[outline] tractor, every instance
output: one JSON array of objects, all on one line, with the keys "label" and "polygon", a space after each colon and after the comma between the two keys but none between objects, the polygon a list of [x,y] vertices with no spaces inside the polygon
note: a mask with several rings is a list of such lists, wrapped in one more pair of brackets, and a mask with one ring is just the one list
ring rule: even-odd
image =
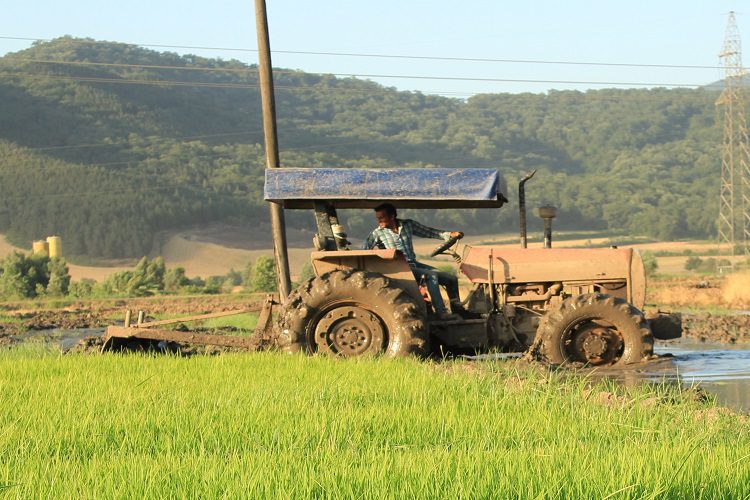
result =
[{"label": "tractor", "polygon": [[660,313],[647,319],[642,312],[645,300],[646,278],[643,261],[637,250],[612,248],[551,248],[550,221],[555,214],[553,207],[542,207],[539,214],[545,218],[545,248],[526,248],[524,184],[534,172],[523,178],[519,184],[521,248],[465,245],[459,255],[455,238],[436,247],[432,255],[451,253],[471,288],[462,300],[468,317],[446,319],[435,314],[403,255],[392,249],[352,250],[337,214],[337,209],[369,209],[388,201],[401,208],[438,209],[465,208],[499,209],[507,202],[504,181],[496,169],[411,169],[287,168],[266,170],[264,197],[267,201],[280,204],[285,209],[313,209],[317,226],[311,258],[315,276],[294,289],[284,302],[274,329],[277,344],[287,352],[322,353],[346,357],[377,355],[392,357],[430,354],[438,349],[452,352],[527,351],[552,364],[579,363],[591,366],[625,365],[640,362],[652,356],[654,339],[672,339],[682,335],[679,317]]},{"label": "tractor", "polygon": [[[545,248],[527,249],[524,185],[534,172],[519,181],[521,249],[466,245],[460,255],[452,248],[458,241],[444,242],[432,254],[450,253],[459,263],[461,272],[473,286],[462,302],[471,317],[449,318],[434,314],[404,256],[393,250],[351,250],[337,215],[337,209],[368,209],[389,201],[401,208],[441,209],[462,208],[501,208],[506,201],[504,180],[495,169],[412,169],[279,168],[272,72],[265,2],[256,2],[261,94],[266,156],[264,198],[270,202],[275,252],[282,291],[287,292],[289,281],[282,209],[314,209],[317,228],[311,260],[316,275],[280,300],[283,306],[275,326],[271,309],[278,302],[269,295],[261,308],[255,337],[265,336],[270,329],[277,345],[290,352],[323,353],[347,357],[378,355],[391,357],[428,354],[436,349],[479,352],[490,350],[525,351],[552,363],[578,362],[588,365],[622,365],[640,362],[652,356],[654,339],[669,339],[681,336],[681,322],[678,316],[659,314],[647,319],[643,313],[646,283],[644,265],[639,253],[631,249],[551,249],[551,221],[555,214],[553,207],[541,207],[540,214],[545,220]],[[253,348],[254,339],[163,330],[159,326],[252,311],[248,309],[159,321],[146,321],[142,310],[134,326],[128,310],[123,326],[109,326],[102,350],[133,341],[198,343]]]}]

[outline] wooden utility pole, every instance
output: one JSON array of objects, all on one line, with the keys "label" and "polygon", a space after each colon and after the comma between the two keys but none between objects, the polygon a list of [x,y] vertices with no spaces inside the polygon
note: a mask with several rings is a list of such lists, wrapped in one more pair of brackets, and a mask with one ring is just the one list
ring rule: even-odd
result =
[{"label": "wooden utility pole", "polygon": [[[263,119],[266,160],[266,168],[280,168],[277,134],[274,91],[270,47],[265,0],[255,0],[256,22],[259,56],[259,78]],[[285,302],[287,297],[291,291],[291,284],[286,240],[285,223],[283,208],[277,203],[269,201],[274,246],[274,250],[281,303]]]}]

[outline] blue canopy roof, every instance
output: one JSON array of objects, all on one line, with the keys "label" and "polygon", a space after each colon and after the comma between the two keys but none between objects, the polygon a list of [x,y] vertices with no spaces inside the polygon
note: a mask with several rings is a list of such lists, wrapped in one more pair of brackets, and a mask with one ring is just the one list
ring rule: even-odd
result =
[{"label": "blue canopy roof", "polygon": [[394,202],[398,207],[415,208],[462,208],[499,207],[508,200],[504,197],[505,187],[503,179],[495,169],[405,168],[380,169],[329,168],[280,168],[265,170],[264,199],[282,204],[286,208],[312,208],[315,202],[330,202],[337,208],[371,208],[383,202]]}]

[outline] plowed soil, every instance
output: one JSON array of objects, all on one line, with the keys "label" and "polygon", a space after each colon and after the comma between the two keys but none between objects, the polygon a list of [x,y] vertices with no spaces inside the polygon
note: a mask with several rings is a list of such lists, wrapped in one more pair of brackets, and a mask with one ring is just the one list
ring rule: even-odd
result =
[{"label": "plowed soil", "polygon": [[72,303],[63,308],[48,308],[28,309],[29,303],[7,303],[0,305],[0,346],[12,336],[35,330],[92,328],[101,328],[118,323],[122,323],[126,309],[133,311],[133,320],[139,310],[143,310],[147,318],[162,317],[188,316],[241,309],[260,302],[265,297],[264,293],[250,295],[230,295],[175,297],[156,297],[132,299],[81,301]]},{"label": "plowed soil", "polygon": [[683,337],[700,341],[725,344],[746,343],[750,343],[750,315],[743,314],[729,315],[720,315],[702,314],[700,315],[683,315]]},{"label": "plowed soil", "polygon": [[[71,303],[63,308],[48,308],[28,309],[29,303],[10,303],[0,304],[0,346],[4,342],[3,338],[34,330],[92,328],[102,328],[122,321],[126,309],[133,311],[133,319],[139,310],[145,311],[147,317],[164,316],[195,315],[240,309],[260,302],[264,298],[263,294],[246,295],[184,296],[155,297],[131,299],[80,301]],[[683,314],[683,337],[700,341],[725,344],[750,343],[750,315],[745,314],[727,315],[704,314]]]}]

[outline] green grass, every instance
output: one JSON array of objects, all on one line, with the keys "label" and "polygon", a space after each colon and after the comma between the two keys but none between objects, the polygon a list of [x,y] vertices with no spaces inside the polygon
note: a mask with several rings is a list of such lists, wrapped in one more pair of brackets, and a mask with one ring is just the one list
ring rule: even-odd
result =
[{"label": "green grass", "polygon": [[214,318],[198,323],[205,328],[212,328],[233,327],[242,330],[254,330],[258,320],[258,314],[250,313],[250,314],[247,313],[238,315]]},{"label": "green grass", "polygon": [[[251,331],[255,329],[258,319],[258,313],[243,313],[237,315],[213,318],[202,321],[193,321],[184,323],[190,328],[197,327],[210,328],[217,329],[225,327],[231,327],[243,330]],[[190,316],[190,314],[180,313],[170,313],[166,314],[154,314],[155,320],[160,320],[173,319]],[[170,328],[168,325],[163,328]]]},{"label": "green grass", "polygon": [[[742,497],[750,494],[750,435],[747,424],[728,414],[711,423],[695,419],[695,412],[707,404],[688,402],[673,390],[643,386],[626,391],[627,403],[611,408],[586,399],[586,380],[520,368],[514,363],[429,363],[412,360],[338,360],[265,353],[190,357],[121,355],[59,356],[40,350],[28,348],[0,353],[0,491],[13,497],[152,497],[229,497],[500,498],[512,497],[601,498],[614,493],[616,498],[671,497]],[[637,403],[655,395],[679,401],[648,409]]]},{"label": "green grass", "polygon": [[0,323],[9,324],[19,325],[23,323],[23,319],[16,315],[12,315],[0,313]]}]

